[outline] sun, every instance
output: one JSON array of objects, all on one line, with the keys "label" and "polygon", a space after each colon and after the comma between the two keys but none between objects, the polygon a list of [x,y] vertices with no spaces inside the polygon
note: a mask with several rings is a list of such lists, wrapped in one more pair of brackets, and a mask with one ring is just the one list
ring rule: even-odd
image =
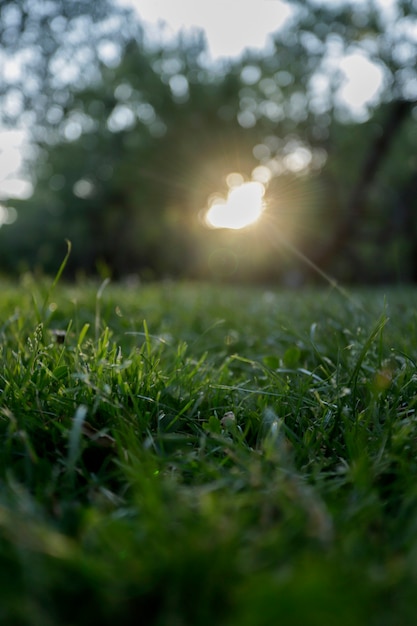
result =
[{"label": "sun", "polygon": [[263,184],[257,181],[245,182],[242,176],[237,173],[228,174],[227,181],[229,188],[227,199],[217,196],[212,197],[210,203],[210,207],[206,213],[205,220],[208,226],[212,228],[224,228],[238,230],[246,227],[256,222],[262,214],[264,206],[263,199],[265,192],[265,188]]}]

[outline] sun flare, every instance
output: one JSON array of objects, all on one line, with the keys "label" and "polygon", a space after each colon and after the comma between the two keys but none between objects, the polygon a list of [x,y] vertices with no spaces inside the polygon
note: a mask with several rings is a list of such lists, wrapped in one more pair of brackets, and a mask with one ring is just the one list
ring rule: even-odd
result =
[{"label": "sun flare", "polygon": [[262,183],[254,181],[248,182],[244,182],[240,174],[233,173],[226,178],[230,189],[226,200],[219,196],[212,197],[209,210],[207,212],[205,218],[207,225],[212,228],[225,228],[237,230],[244,228],[256,222],[262,214],[263,208],[263,197],[266,189]]}]

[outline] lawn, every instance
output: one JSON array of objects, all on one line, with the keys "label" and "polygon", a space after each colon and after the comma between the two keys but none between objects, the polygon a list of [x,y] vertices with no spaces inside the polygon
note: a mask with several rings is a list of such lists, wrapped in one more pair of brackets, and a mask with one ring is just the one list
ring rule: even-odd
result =
[{"label": "lawn", "polygon": [[392,626],[417,624],[417,291],[410,288],[358,290],[346,295],[331,287],[296,291],[174,283],[151,285],[52,285],[25,277],[18,286],[2,283],[0,315],[0,624],[22,626],[88,625],[205,626]]}]

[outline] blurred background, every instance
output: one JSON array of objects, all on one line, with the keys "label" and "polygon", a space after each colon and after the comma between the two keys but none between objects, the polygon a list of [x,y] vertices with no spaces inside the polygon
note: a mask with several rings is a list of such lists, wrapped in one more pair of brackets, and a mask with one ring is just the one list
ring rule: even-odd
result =
[{"label": "blurred background", "polygon": [[0,275],[15,276],[28,272],[55,274],[66,252],[66,238],[73,244],[65,276],[75,279],[92,276],[148,280],[177,278],[301,285],[316,278],[302,254],[337,279],[350,283],[417,282],[417,0],[276,0],[204,2],[149,0],[0,0]]}]

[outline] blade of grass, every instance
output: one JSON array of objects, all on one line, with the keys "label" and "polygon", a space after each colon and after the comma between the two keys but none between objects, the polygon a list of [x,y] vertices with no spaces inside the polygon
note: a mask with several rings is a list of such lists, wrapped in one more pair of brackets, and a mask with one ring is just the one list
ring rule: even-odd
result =
[{"label": "blade of grass", "polygon": [[67,466],[67,470],[70,477],[73,478],[75,467],[81,451],[81,443],[82,427],[87,415],[87,407],[81,404],[77,409],[74,416],[71,429],[69,435]]},{"label": "blade of grass", "polygon": [[380,334],[387,323],[389,319],[384,313],[378,320],[368,337],[360,353],[353,370],[348,383],[348,386],[356,386],[357,379],[361,368],[365,358],[371,346],[374,341]]},{"label": "blade of grass", "polygon": [[97,292],[96,299],[95,322],[95,339],[97,343],[99,336],[100,332],[101,310],[101,300],[104,290],[110,282],[110,278],[106,278],[102,283],[99,288]]},{"label": "blade of grass", "polygon": [[72,246],[71,242],[67,239],[66,241],[67,247],[67,251],[65,256],[57,272],[53,281],[46,294],[42,307],[41,311],[42,315],[42,320],[44,319],[46,308],[47,310],[48,303],[58,283],[67,264],[69,257],[71,253]]}]

